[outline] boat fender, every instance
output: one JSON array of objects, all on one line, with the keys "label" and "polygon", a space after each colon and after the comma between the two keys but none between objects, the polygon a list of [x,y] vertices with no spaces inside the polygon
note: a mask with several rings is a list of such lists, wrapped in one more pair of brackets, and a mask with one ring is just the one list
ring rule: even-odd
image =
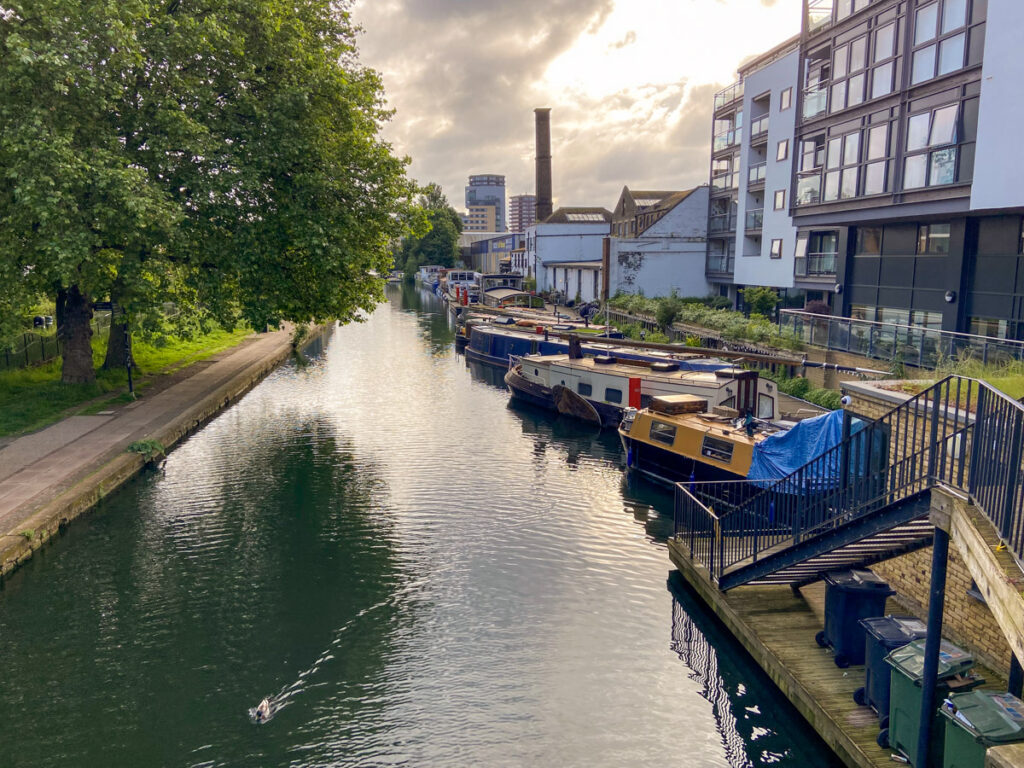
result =
[{"label": "boat fender", "polygon": [[632,468],[633,464],[633,447],[627,448],[626,461],[627,468]]}]

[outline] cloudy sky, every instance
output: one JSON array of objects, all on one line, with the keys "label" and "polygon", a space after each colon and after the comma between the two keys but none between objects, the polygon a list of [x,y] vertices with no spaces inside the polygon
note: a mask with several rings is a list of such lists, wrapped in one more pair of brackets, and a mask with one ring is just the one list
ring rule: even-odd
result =
[{"label": "cloudy sky", "polygon": [[362,62],[382,72],[388,100],[397,113],[384,134],[398,152],[412,157],[411,175],[420,182],[440,182],[454,208],[463,209],[466,178],[473,173],[499,173],[507,176],[507,195],[534,192],[534,107],[551,107],[555,205],[597,205],[612,208],[623,185],[638,189],[684,189],[708,181],[712,94],[735,79],[736,66],[799,32],[800,0],[357,0],[353,17],[365,29],[360,44]]}]

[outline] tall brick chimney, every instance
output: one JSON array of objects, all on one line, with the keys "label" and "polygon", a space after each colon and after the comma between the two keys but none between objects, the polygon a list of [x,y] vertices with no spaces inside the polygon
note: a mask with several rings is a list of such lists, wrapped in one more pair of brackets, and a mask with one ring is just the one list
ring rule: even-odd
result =
[{"label": "tall brick chimney", "polygon": [[537,222],[542,222],[552,214],[552,178],[550,128],[550,108],[536,108],[535,113],[536,137],[536,178],[535,185]]}]

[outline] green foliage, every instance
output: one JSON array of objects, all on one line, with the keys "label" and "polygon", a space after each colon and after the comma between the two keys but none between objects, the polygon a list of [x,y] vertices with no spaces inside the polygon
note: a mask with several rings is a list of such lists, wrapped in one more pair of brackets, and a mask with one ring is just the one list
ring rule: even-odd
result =
[{"label": "green foliage", "polygon": [[161,442],[153,439],[147,439],[134,442],[127,447],[126,451],[128,452],[141,454],[148,462],[166,454],[165,448]]},{"label": "green foliage", "polygon": [[841,392],[834,390],[816,388],[810,390],[804,399],[830,410],[835,410],[841,408]]},{"label": "green foliage", "polygon": [[417,209],[422,217],[423,226],[403,239],[400,249],[395,257],[396,263],[408,274],[414,273],[423,265],[432,264],[447,267],[455,266],[459,257],[458,240],[462,230],[462,224],[460,216],[449,204],[438,184],[430,183],[424,189],[417,201]]},{"label": "green foliage", "polygon": [[668,330],[682,311],[683,307],[683,302],[678,296],[674,289],[670,295],[658,301],[655,314],[658,325],[664,330]]},{"label": "green foliage", "polygon": [[776,291],[772,288],[761,286],[750,286],[740,290],[751,313],[766,317],[769,317],[774,309],[779,304],[779,297]]},{"label": "green foliage", "polygon": [[[120,394],[127,388],[127,375],[123,368],[99,372],[94,382],[87,385],[66,385],[61,382],[61,366],[58,360],[43,365],[0,373],[0,436],[17,434],[41,428],[81,409],[83,405],[89,404],[85,412],[104,410],[114,404],[131,400],[126,393]],[[208,334],[189,339],[169,338],[153,342],[139,341],[133,345],[133,356],[140,376],[135,382],[136,392],[145,392],[147,377],[161,373],[170,373],[189,364],[200,361],[238,344],[251,333],[248,329],[225,330],[216,328]],[[102,359],[106,341],[105,334],[92,338],[94,361],[97,365]]]},{"label": "green foliage", "polygon": [[536,290],[537,282],[535,277],[526,277],[523,281],[523,290],[526,292],[532,292]]},{"label": "green foliage", "polygon": [[155,330],[163,321],[162,304],[172,300],[180,309],[171,331],[194,335],[215,319],[229,330],[243,319],[257,329],[281,321],[351,320],[383,299],[383,282],[370,276],[391,269],[390,245],[421,220],[411,203],[416,189],[405,176],[406,159],[396,158],[379,134],[388,114],[378,73],[359,65],[348,1],[311,0],[293,5],[272,0],[208,0],[201,4],[155,0],[90,3],[42,0],[8,5],[10,18],[0,24],[0,271],[0,317],[6,318],[37,296],[72,288],[88,302],[111,297],[128,311],[133,330]]},{"label": "green foliage", "polygon": [[30,528],[21,531],[18,533],[28,541],[32,541],[35,537],[36,533],[35,529]]}]

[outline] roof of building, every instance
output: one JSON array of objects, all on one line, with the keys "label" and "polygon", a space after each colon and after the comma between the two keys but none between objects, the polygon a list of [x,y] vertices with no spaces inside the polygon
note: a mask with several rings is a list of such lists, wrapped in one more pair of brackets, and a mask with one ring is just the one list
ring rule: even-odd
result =
[{"label": "roof of building", "polygon": [[593,269],[600,270],[603,263],[599,260],[592,261],[549,261],[543,262],[543,267],[577,268],[582,269]]},{"label": "roof of building", "polygon": [[[662,216],[691,195],[696,188],[687,190],[675,191],[650,191],[630,190],[626,185],[621,193],[619,202],[616,206],[616,211],[624,207],[623,201],[627,198],[631,200],[636,207],[638,212],[642,213],[645,217],[649,214],[656,214],[656,218],[639,226],[636,234],[640,234],[659,220]],[[629,216],[619,219],[619,221],[630,221],[634,216]]]},{"label": "roof of building", "polygon": [[761,54],[756,55],[737,68],[738,73],[745,78],[778,59],[798,49],[801,36],[798,34],[791,37],[767,51]]},{"label": "roof of building", "polygon": [[611,221],[612,213],[603,207],[560,207],[551,214],[543,223],[607,223]]}]

